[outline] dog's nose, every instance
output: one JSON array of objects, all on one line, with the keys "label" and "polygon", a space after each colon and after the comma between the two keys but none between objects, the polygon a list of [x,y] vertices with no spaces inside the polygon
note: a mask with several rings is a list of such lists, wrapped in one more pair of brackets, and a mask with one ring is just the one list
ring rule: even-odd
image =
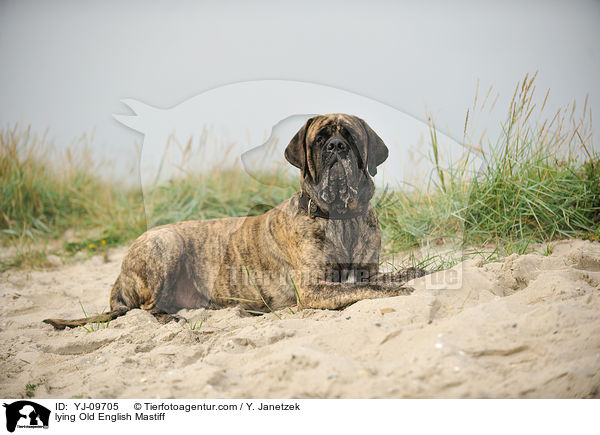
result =
[{"label": "dog's nose", "polygon": [[331,152],[343,152],[347,150],[348,149],[348,145],[347,144],[344,140],[335,138],[329,141],[326,145],[326,151]]}]

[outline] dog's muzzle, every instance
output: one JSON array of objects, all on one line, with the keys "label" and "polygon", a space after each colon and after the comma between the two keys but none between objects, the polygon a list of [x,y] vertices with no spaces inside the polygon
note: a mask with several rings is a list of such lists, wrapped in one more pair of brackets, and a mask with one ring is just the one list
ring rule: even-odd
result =
[{"label": "dog's muzzle", "polygon": [[357,164],[351,157],[351,149],[348,143],[342,138],[338,136],[334,136],[325,143],[324,148],[324,152],[327,158],[326,170],[319,184],[319,198],[339,212],[343,211],[356,201],[358,194],[356,179],[358,168],[352,168]]}]

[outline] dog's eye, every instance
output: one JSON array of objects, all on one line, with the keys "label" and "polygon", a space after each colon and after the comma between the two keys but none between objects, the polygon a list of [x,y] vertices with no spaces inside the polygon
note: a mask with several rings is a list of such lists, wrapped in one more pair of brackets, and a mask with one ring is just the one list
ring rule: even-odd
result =
[{"label": "dog's eye", "polygon": [[316,138],[316,144],[318,145],[322,145],[324,141],[324,138],[321,136],[320,136]]}]

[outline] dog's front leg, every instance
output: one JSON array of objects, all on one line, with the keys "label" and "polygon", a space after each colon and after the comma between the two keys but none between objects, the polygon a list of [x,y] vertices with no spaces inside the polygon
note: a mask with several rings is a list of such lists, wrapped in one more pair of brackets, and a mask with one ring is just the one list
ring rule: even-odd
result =
[{"label": "dog's front leg", "polygon": [[390,282],[378,283],[364,283],[330,282],[324,281],[312,284],[300,285],[298,289],[299,305],[305,308],[324,309],[339,309],[364,299],[369,299],[391,297],[401,295],[408,295],[413,292],[413,288],[397,283]]}]

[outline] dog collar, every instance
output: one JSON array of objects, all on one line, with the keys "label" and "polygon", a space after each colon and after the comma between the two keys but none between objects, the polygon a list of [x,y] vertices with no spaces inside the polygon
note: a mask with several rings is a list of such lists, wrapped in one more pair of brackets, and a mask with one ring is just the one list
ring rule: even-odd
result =
[{"label": "dog collar", "polygon": [[299,208],[307,212],[308,216],[313,219],[317,217],[319,218],[337,220],[345,220],[354,218],[366,214],[363,211],[357,212],[342,216],[331,216],[326,212],[319,208],[315,202],[302,191],[299,200]]}]

